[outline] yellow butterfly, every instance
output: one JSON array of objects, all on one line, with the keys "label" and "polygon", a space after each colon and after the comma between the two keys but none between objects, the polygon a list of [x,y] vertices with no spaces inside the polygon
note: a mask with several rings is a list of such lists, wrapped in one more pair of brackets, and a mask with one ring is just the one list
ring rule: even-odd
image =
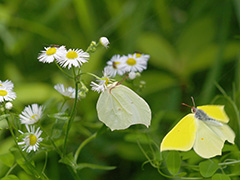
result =
[{"label": "yellow butterfly", "polygon": [[[227,115],[224,110],[224,106],[220,105],[208,105],[195,107],[194,100],[193,102],[194,107],[188,106],[191,107],[192,112],[181,119],[177,125],[164,137],[160,146],[160,151],[171,150],[189,151],[192,147],[196,153],[203,158],[209,158],[213,157],[217,155],[221,155],[221,152],[224,145],[225,140],[226,140],[234,145],[235,134],[231,128],[227,124],[229,120]],[[184,103],[183,105],[189,106]]]}]

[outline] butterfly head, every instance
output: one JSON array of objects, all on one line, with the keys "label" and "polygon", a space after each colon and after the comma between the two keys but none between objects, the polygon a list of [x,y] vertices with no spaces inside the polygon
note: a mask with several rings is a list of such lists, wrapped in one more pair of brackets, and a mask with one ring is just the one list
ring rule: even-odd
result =
[{"label": "butterfly head", "polygon": [[197,109],[195,106],[194,98],[192,97],[191,97],[193,105],[194,106],[187,105],[189,104],[182,103],[182,105],[186,106],[191,108],[191,112],[194,113],[196,113]]}]

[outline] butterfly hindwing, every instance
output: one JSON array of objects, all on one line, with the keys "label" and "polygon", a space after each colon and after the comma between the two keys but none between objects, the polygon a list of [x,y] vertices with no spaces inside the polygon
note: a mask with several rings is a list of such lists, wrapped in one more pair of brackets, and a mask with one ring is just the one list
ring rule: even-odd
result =
[{"label": "butterfly hindwing", "polygon": [[178,123],[164,138],[161,144],[160,150],[162,151],[167,150],[177,150],[186,151],[190,150],[193,146],[195,139],[196,132],[197,128],[196,120],[194,116],[194,114],[188,114],[178,122]]},{"label": "butterfly hindwing", "polygon": [[[194,145],[193,147],[196,153],[200,156],[204,158],[209,158],[213,157],[217,155],[221,155],[221,153],[224,143],[225,140],[223,138],[219,137],[217,133],[214,132],[210,126],[211,125],[207,125],[204,121],[198,120],[198,128]],[[214,126],[216,127],[214,128],[220,128],[218,127]]]}]

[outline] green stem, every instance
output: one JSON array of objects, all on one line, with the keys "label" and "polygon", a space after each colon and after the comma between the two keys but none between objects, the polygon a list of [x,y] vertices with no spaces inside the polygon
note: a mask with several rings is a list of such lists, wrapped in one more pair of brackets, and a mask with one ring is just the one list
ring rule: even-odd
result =
[{"label": "green stem", "polygon": [[58,67],[60,71],[62,71],[65,75],[71,79],[74,79],[74,77],[73,77],[64,71],[59,64],[55,61],[56,66]]},{"label": "green stem", "polygon": [[15,163],[8,171],[5,175],[4,177],[8,176],[11,172],[17,165],[17,163]]},{"label": "green stem", "polygon": [[234,164],[240,163],[240,160],[238,160],[236,161],[228,162],[222,163],[217,164],[221,166]]},{"label": "green stem", "polygon": [[80,75],[84,75],[85,74],[90,75],[100,80],[102,79],[96,75],[92,73],[87,72],[85,73],[80,73]]},{"label": "green stem", "polygon": [[96,132],[82,142],[78,148],[74,156],[74,160],[77,164],[77,160],[80,153],[83,147],[91,141],[96,138],[97,134],[97,132]]},{"label": "green stem", "polygon": [[67,127],[64,143],[63,153],[65,156],[66,152],[66,149],[67,141],[69,133],[70,127],[71,129],[71,125],[72,123],[74,118],[74,114],[75,112],[78,99],[78,82],[75,77],[75,99],[74,103],[70,116],[67,126]]}]

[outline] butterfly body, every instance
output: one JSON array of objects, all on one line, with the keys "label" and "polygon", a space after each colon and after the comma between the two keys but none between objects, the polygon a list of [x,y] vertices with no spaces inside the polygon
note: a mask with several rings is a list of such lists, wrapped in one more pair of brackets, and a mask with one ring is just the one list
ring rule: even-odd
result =
[{"label": "butterfly body", "polygon": [[193,113],[194,111],[194,116],[196,119],[204,121],[206,123],[207,123],[218,126],[223,126],[223,124],[215,119],[211,117],[206,113],[202,110],[197,108],[194,108]]}]

